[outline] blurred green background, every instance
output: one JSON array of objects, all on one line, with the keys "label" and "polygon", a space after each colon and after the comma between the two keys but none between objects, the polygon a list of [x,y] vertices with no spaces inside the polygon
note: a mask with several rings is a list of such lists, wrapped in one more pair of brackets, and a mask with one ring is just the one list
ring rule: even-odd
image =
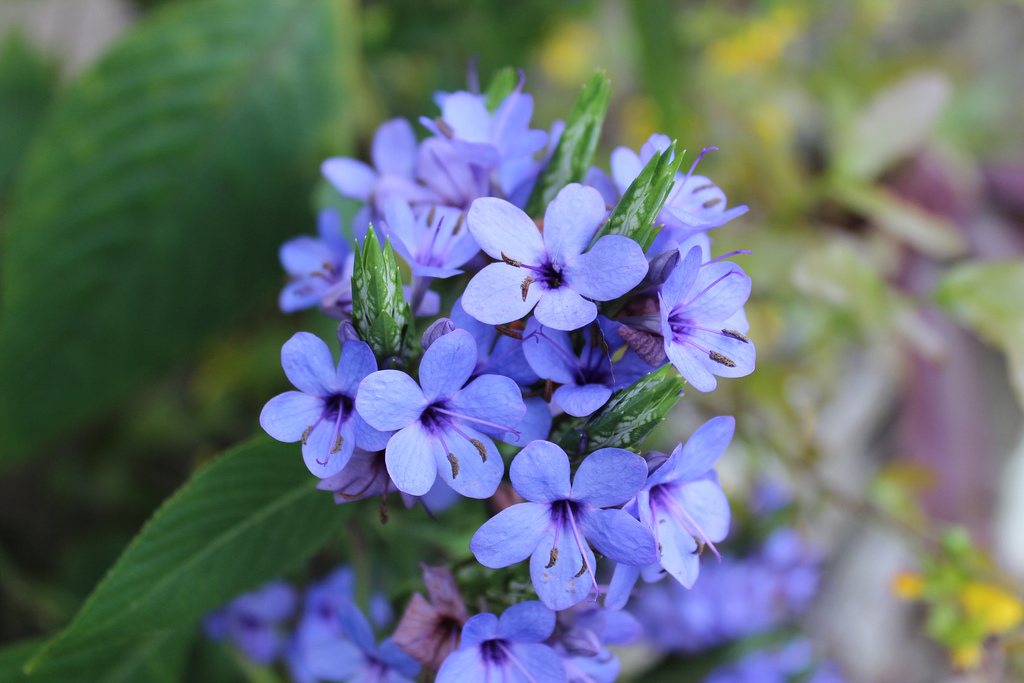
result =
[{"label": "blurred green background", "polygon": [[[152,511],[207,459],[256,433],[262,403],[287,387],[277,359],[282,342],[300,328],[332,336],[330,325],[312,315],[282,316],[276,310],[277,246],[290,236],[314,232],[319,160],[338,153],[365,157],[374,128],[387,117],[434,115],[433,91],[463,89],[471,57],[483,77],[508,64],[525,69],[539,128],[564,115],[596,67],[608,71],[614,94],[597,161],[621,144],[637,149],[652,132],[665,132],[687,150],[718,146],[699,167],[750,213],[714,234],[716,253],[750,248],[742,263],[755,282],[748,313],[759,356],[756,374],[687,400],[656,436],[662,444],[677,441],[712,414],[735,414],[741,431],[722,481],[739,500],[765,472],[789,481],[798,492],[803,529],[827,548],[836,568],[821,610],[812,616],[820,641],[856,681],[929,681],[948,674],[941,652],[913,634],[918,615],[888,599],[888,576],[930,548],[941,523],[962,523],[1008,577],[1024,578],[1024,261],[1024,3],[1010,0],[673,1],[315,0],[0,0],[0,643],[42,636],[63,627]],[[188,680],[231,680],[233,664],[215,651],[191,655]],[[904,629],[872,628],[883,613]],[[910,655],[891,645],[902,637]]]}]

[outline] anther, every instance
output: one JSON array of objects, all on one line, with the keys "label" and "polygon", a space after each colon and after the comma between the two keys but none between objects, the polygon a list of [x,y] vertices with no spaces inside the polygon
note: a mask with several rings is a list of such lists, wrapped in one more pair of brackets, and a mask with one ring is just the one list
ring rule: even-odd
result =
[{"label": "anther", "polygon": [[465,215],[464,213],[460,213],[455,225],[453,228],[452,233],[453,236],[458,234],[463,224]]},{"label": "anther", "polygon": [[585,557],[581,553],[581,561],[583,565],[580,570],[577,574],[573,576],[573,579],[578,578],[585,573],[587,569],[587,565]]},{"label": "anther", "polygon": [[454,138],[455,135],[454,131],[444,119],[439,117],[434,120],[435,124],[440,131],[449,139]]},{"label": "anther", "polygon": [[692,553],[696,555],[701,555],[705,549],[706,545],[702,539],[696,536],[693,537],[697,544],[697,548]]},{"label": "anther", "polygon": [[527,300],[529,288],[531,284],[535,281],[531,276],[527,276],[523,281],[521,285],[521,289],[522,299],[524,302]]},{"label": "anther", "polygon": [[605,356],[610,355],[610,348],[599,326],[595,322],[591,327],[591,331],[590,340],[591,346],[599,348]]},{"label": "anther", "polygon": [[523,265],[520,261],[513,259],[505,254],[506,253],[502,252],[501,253],[502,260],[507,264],[516,267],[520,267]]},{"label": "anther", "polygon": [[506,326],[500,326],[496,325],[495,328],[497,332],[503,335],[517,340],[522,340],[523,338],[522,332],[511,328]]},{"label": "anther", "polygon": [[428,226],[433,226],[434,221],[436,213],[436,205],[432,205],[428,213],[427,217],[426,222]]},{"label": "anther", "polygon": [[554,388],[554,383],[552,379],[547,379],[545,383],[543,397],[546,403],[550,403],[552,399]]},{"label": "anther", "polygon": [[343,435],[339,434],[330,452],[331,455],[338,452],[341,450],[344,440]]},{"label": "anther", "polygon": [[703,208],[708,209],[712,208],[712,207],[721,202],[721,199],[716,197],[716,198],[707,201],[702,204]]},{"label": "anther", "polygon": [[459,473],[460,469],[459,463],[457,458],[453,453],[448,453],[447,458],[451,466],[452,474],[453,479],[455,479]]},{"label": "anther", "polygon": [[553,547],[550,551],[550,556],[549,563],[545,567],[545,569],[549,569],[553,567],[556,563],[558,558],[559,550],[557,547]]},{"label": "anther", "polygon": [[749,338],[737,331],[729,329],[723,329],[722,332],[725,335],[733,338],[745,343],[750,343]]},{"label": "anther", "polygon": [[302,445],[306,445],[310,434],[313,429],[313,425],[309,425],[303,432],[301,437],[301,441]]},{"label": "anther", "polygon": [[716,351],[710,351],[709,354],[710,359],[716,362],[731,368],[737,367],[735,361],[724,355]]},{"label": "anther", "polygon": [[477,439],[473,438],[469,440],[477,449],[481,457],[483,462],[487,462],[487,456],[486,449],[483,443]]}]

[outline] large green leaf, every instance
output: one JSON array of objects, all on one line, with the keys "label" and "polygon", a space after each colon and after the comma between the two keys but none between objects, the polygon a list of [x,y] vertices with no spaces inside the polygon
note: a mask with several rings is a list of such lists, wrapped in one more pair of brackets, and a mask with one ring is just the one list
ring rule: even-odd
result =
[{"label": "large green leaf", "polygon": [[0,47],[0,104],[0,163],[0,211],[5,207],[7,196],[27,145],[31,140],[53,95],[57,80],[56,65],[37,53],[20,33],[10,33]]},{"label": "large green leaf", "polygon": [[42,643],[38,640],[22,642],[0,650],[0,683],[179,683],[183,675],[188,651],[197,630],[193,624],[171,630],[157,631],[135,642],[108,645],[102,644],[53,666],[46,665],[30,676],[24,673],[23,666]]},{"label": "large green leaf", "polygon": [[1020,404],[1024,408],[1024,260],[967,263],[949,270],[944,276],[936,292],[938,302],[987,341],[1000,347],[1006,353],[1010,371],[1010,378]]},{"label": "large green leaf", "polygon": [[2,329],[0,333],[0,441],[4,458],[40,445],[98,413],[248,309],[270,306],[281,276],[275,253],[282,240],[312,225],[309,197],[328,130],[334,136],[347,128],[337,115],[346,88],[342,72],[356,40],[346,37],[342,11],[349,3],[330,0],[198,0],[164,6],[138,23],[99,64],[59,97],[30,151],[15,194],[2,252]]},{"label": "large green leaf", "polygon": [[604,72],[598,71],[587,85],[583,87],[567,119],[565,128],[546,168],[537,181],[528,202],[526,212],[531,216],[540,217],[550,202],[566,184],[584,181],[598,143],[610,100],[611,86]]},{"label": "large green leaf", "polygon": [[158,510],[88,599],[69,627],[32,658],[31,666],[43,671],[82,656],[93,648],[135,642],[151,634],[193,621],[209,610],[289,570],[318,549],[335,532],[348,507],[336,508],[330,495],[315,489],[319,480],[308,474],[296,444],[282,444],[263,437],[234,449],[201,470]]}]

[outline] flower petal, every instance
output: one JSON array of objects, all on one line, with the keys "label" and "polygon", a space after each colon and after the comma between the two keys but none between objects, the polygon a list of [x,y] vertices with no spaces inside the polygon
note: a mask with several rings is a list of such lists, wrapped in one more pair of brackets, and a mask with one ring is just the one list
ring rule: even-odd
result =
[{"label": "flower petal", "polygon": [[323,270],[325,265],[331,265],[342,262],[345,253],[337,254],[326,244],[322,240],[307,236],[300,236],[284,243],[279,250],[279,259],[286,272],[293,277],[304,276]]},{"label": "flower petal", "polygon": [[642,248],[635,240],[619,235],[606,235],[599,239],[589,251],[580,255],[566,265],[564,272],[566,284],[585,297],[599,301],[609,301],[625,294],[642,281],[648,270],[649,265]]},{"label": "flower petal", "polygon": [[437,339],[424,353],[419,370],[420,383],[427,403],[432,403],[437,399],[451,397],[463,387],[470,377],[477,362],[477,347],[472,335],[464,330],[456,330]]},{"label": "flower petal", "polygon": [[532,554],[544,538],[549,535],[550,517],[550,509],[548,505],[528,502],[513,505],[503,510],[483,524],[474,534],[470,542],[470,550],[481,564],[490,568],[506,567],[524,560]]},{"label": "flower petal", "polygon": [[543,239],[549,256],[553,262],[562,264],[573,262],[589,245],[606,215],[605,203],[597,189],[576,183],[570,183],[561,189],[545,210]]},{"label": "flower petal", "polygon": [[480,248],[495,260],[502,260],[502,252],[511,258],[530,265],[540,265],[546,258],[546,251],[544,241],[537,226],[527,214],[510,203],[498,198],[483,197],[473,202],[467,215],[468,227]]},{"label": "flower petal", "polygon": [[355,403],[356,409],[361,417],[371,426],[382,431],[401,429],[419,418],[427,404],[419,385],[406,373],[396,370],[383,370],[368,375],[359,385]]},{"label": "flower petal", "polygon": [[522,347],[527,361],[535,373],[541,378],[564,384],[575,384],[581,380],[579,363],[567,332],[544,327],[535,317],[528,320],[523,336]]},{"label": "flower petal", "polygon": [[689,345],[676,343],[666,339],[665,350],[669,360],[687,382],[696,390],[702,392],[711,392],[717,387],[717,380],[708,367],[713,362],[704,353]]},{"label": "flower petal", "polygon": [[542,642],[552,635],[556,622],[556,614],[540,602],[531,600],[516,604],[507,608],[499,618],[497,634],[499,638],[521,643]]},{"label": "flower petal", "polygon": [[718,416],[707,421],[695,431],[681,448],[677,448],[663,466],[651,476],[655,483],[662,483],[669,480],[663,476],[654,477],[667,467],[666,474],[671,476],[671,481],[682,482],[694,480],[710,470],[724,453],[734,435],[735,427],[735,418],[728,416]]},{"label": "flower petal", "polygon": [[622,505],[635,496],[647,480],[647,465],[642,457],[623,449],[613,448],[604,448],[596,451],[585,458],[578,468],[573,481],[571,493],[572,500],[601,508]]},{"label": "flower petal", "polygon": [[549,502],[568,499],[571,493],[569,459],[565,452],[556,444],[546,441],[534,441],[526,446],[514,459],[510,467],[510,479],[516,491],[526,499],[535,502]]},{"label": "flower petal", "polygon": [[700,558],[695,552],[697,548],[697,541],[666,511],[660,508],[654,520],[658,533],[657,541],[660,554],[660,565],[686,588],[691,588],[696,580],[700,567]]},{"label": "flower petal", "polygon": [[434,451],[441,450],[440,443],[417,421],[395,433],[391,438],[386,449],[386,463],[389,474],[399,490],[414,496],[422,496],[429,491],[437,475],[437,468]]},{"label": "flower petal", "polygon": [[614,570],[604,601],[604,607],[609,610],[621,610],[627,603],[633,588],[640,575],[640,568],[618,563]]},{"label": "flower petal", "polygon": [[564,663],[561,658],[550,646],[540,643],[512,643],[507,646],[511,654],[522,666],[522,670],[515,666],[508,667],[507,676],[504,683],[564,683],[567,679]]},{"label": "flower petal", "polygon": [[350,420],[343,421],[337,433],[333,422],[325,420],[318,425],[308,436],[302,447],[303,459],[310,472],[322,479],[336,475],[348,464],[356,444],[354,423]]},{"label": "flower petal", "polygon": [[301,391],[312,395],[324,397],[337,392],[334,358],[326,343],[316,336],[306,332],[298,332],[283,345],[281,355],[282,365],[286,375],[293,385]]},{"label": "flower petal", "polygon": [[589,384],[577,386],[567,384],[558,388],[553,395],[554,402],[570,415],[577,417],[585,417],[592,414],[605,404],[612,393],[612,389],[602,384]]},{"label": "flower petal", "polygon": [[378,174],[369,165],[355,159],[344,157],[336,157],[325,160],[321,166],[321,172],[326,179],[331,182],[342,196],[363,201],[368,201],[377,182]]},{"label": "flower petal", "polygon": [[361,416],[356,412],[348,418],[353,422],[355,429],[356,446],[370,452],[384,450],[390,438],[392,431],[381,431],[369,426]]},{"label": "flower petal", "polygon": [[715,478],[709,475],[708,477],[686,484],[678,490],[677,498],[707,539],[714,543],[724,540],[728,534],[730,523],[730,508],[728,500]]},{"label": "flower petal", "polygon": [[627,147],[618,147],[612,153],[610,161],[612,176],[620,194],[624,192],[642,171],[643,165],[638,154]]},{"label": "flower petal", "polygon": [[530,272],[504,263],[492,263],[477,273],[469,283],[462,298],[462,306],[467,313],[481,322],[491,325],[504,324],[521,318],[528,314],[542,297],[543,292],[540,286],[536,285],[529,286],[525,300],[522,294],[522,286]]},{"label": "flower petal", "polygon": [[496,615],[488,613],[482,613],[472,617],[464,623],[461,639],[460,650],[472,648],[487,640],[496,639],[499,620]]},{"label": "flower petal", "polygon": [[692,289],[700,273],[703,251],[698,244],[683,253],[683,257],[672,272],[662,287],[661,296],[664,302],[670,309],[682,303],[684,298]]},{"label": "flower petal", "polygon": [[632,566],[641,567],[654,563],[658,560],[657,548],[654,538],[647,527],[624,511],[616,509],[592,509],[580,510],[579,523],[588,541],[603,555],[614,561]]},{"label": "flower petal", "polygon": [[[531,556],[530,570],[533,586],[541,601],[549,608],[557,611],[565,609],[586,599],[593,587],[593,579],[585,567],[582,551],[590,568],[595,568],[595,558],[588,544],[583,540],[581,549],[574,537],[572,530],[566,521],[558,533],[547,535]],[[553,542],[557,534],[557,544]]]},{"label": "flower petal", "polygon": [[[487,666],[478,647],[464,647],[451,653],[444,661],[435,679],[435,683],[462,683],[466,681],[486,681],[488,677]],[[474,619],[478,617],[495,615],[477,615]],[[465,635],[463,635],[463,643],[465,640]]]},{"label": "flower petal", "polygon": [[[567,286],[557,289],[544,291],[537,304],[534,315],[541,324],[559,330],[570,331],[578,329],[593,321],[597,315],[597,308],[594,303],[583,298],[579,293]],[[531,295],[538,288],[534,285],[530,289]]]},{"label": "flower petal", "polygon": [[356,396],[359,385],[363,379],[377,370],[377,363],[372,351],[366,342],[358,340],[347,340],[342,346],[341,355],[338,363],[336,375],[338,387],[341,393],[350,397]]},{"label": "flower petal", "polygon": [[518,435],[508,432],[500,439],[508,444],[521,447],[537,440],[546,440],[550,434],[552,423],[552,415],[548,404],[541,396],[524,399],[526,410],[524,418],[516,428],[519,433]]},{"label": "flower petal", "polygon": [[496,428],[477,422],[466,420],[472,428],[499,438],[508,431],[516,430],[527,411],[518,385],[510,378],[497,375],[482,375],[454,395],[449,403],[452,410],[467,417],[501,426],[503,428]]},{"label": "flower petal", "polygon": [[[493,495],[504,474],[504,462],[493,442],[489,437],[477,431],[463,426],[460,430],[466,437],[456,432],[449,426],[444,426],[443,431],[443,444],[436,440],[437,445],[433,451],[438,475],[453,489],[465,497],[480,499],[487,498]],[[468,441],[465,437],[475,440],[482,446],[486,455],[482,454],[476,445]]]},{"label": "flower petal", "polygon": [[415,172],[417,139],[412,126],[406,119],[399,117],[385,122],[379,126],[373,137],[371,152],[371,158],[375,167],[380,173],[394,175],[406,178],[412,178]]},{"label": "flower petal", "polygon": [[480,97],[464,91],[458,91],[446,98],[442,107],[442,116],[459,138],[472,142],[490,142],[490,133],[491,115]]},{"label": "flower petal", "polygon": [[751,280],[738,265],[728,262],[722,261],[702,266],[693,289],[693,299],[686,306],[686,317],[695,321],[718,321],[727,319],[743,306],[749,297],[751,289]]},{"label": "flower petal", "polygon": [[300,440],[304,431],[316,423],[324,409],[323,402],[320,398],[296,391],[288,391],[273,398],[264,406],[260,416],[260,425],[273,438],[283,442],[294,442]]}]

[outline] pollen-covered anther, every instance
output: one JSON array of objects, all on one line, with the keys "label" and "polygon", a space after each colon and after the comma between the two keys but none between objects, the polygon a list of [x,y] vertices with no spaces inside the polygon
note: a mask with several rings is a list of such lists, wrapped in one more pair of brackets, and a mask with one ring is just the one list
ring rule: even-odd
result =
[{"label": "pollen-covered anther", "polygon": [[697,544],[696,549],[692,552],[696,555],[701,555],[704,551],[706,545],[703,539],[697,536],[694,536],[694,539]]},{"label": "pollen-covered anther", "polygon": [[714,361],[721,364],[731,368],[736,367],[736,363],[730,358],[716,351],[709,351],[709,358]]},{"label": "pollen-covered anther", "polygon": [[733,338],[745,343],[750,343],[750,340],[743,334],[737,331],[729,329],[723,329],[722,332],[725,335]]},{"label": "pollen-covered anther", "polygon": [[550,551],[550,555],[549,562],[545,567],[545,569],[549,569],[553,567],[556,563],[558,558],[559,553],[559,549],[557,547],[553,547]]},{"label": "pollen-covered anther", "polygon": [[503,252],[501,252],[501,256],[503,261],[507,264],[516,267],[521,267],[522,263],[519,261],[512,258],[508,256]]},{"label": "pollen-covered anther", "polygon": [[433,226],[436,213],[436,205],[432,205],[429,210],[427,216],[426,222],[428,226]]},{"label": "pollen-covered anther", "polygon": [[506,326],[496,325],[495,327],[496,331],[504,336],[512,338],[516,340],[522,340],[523,338],[522,332],[511,328]]},{"label": "pollen-covered anther", "polygon": [[303,432],[301,436],[301,441],[302,445],[307,445],[308,438],[313,429],[313,425],[309,425]]},{"label": "pollen-covered anther", "polygon": [[344,438],[340,433],[331,449],[330,454],[338,453],[342,448],[344,442]]},{"label": "pollen-covered anther", "polygon": [[434,120],[435,124],[437,127],[447,138],[451,139],[455,137],[455,132],[450,126],[444,119],[439,117]]},{"label": "pollen-covered anther", "polygon": [[487,456],[486,449],[483,443],[477,439],[473,438],[469,440],[477,450],[480,455],[483,462],[487,462]]},{"label": "pollen-covered anther", "polygon": [[581,553],[581,558],[582,566],[578,573],[573,576],[573,579],[578,578],[584,574],[587,570],[587,565],[585,557]]},{"label": "pollen-covered anther", "polygon": [[465,217],[465,213],[460,213],[458,218],[453,228],[452,233],[453,236],[459,233],[463,225]]},{"label": "pollen-covered anther", "polygon": [[451,466],[452,476],[454,480],[457,477],[460,470],[459,462],[456,456],[452,453],[448,453],[447,458]]},{"label": "pollen-covered anther", "polygon": [[523,281],[521,285],[521,289],[522,299],[525,302],[527,299],[530,285],[536,280],[532,277],[528,275]]}]

